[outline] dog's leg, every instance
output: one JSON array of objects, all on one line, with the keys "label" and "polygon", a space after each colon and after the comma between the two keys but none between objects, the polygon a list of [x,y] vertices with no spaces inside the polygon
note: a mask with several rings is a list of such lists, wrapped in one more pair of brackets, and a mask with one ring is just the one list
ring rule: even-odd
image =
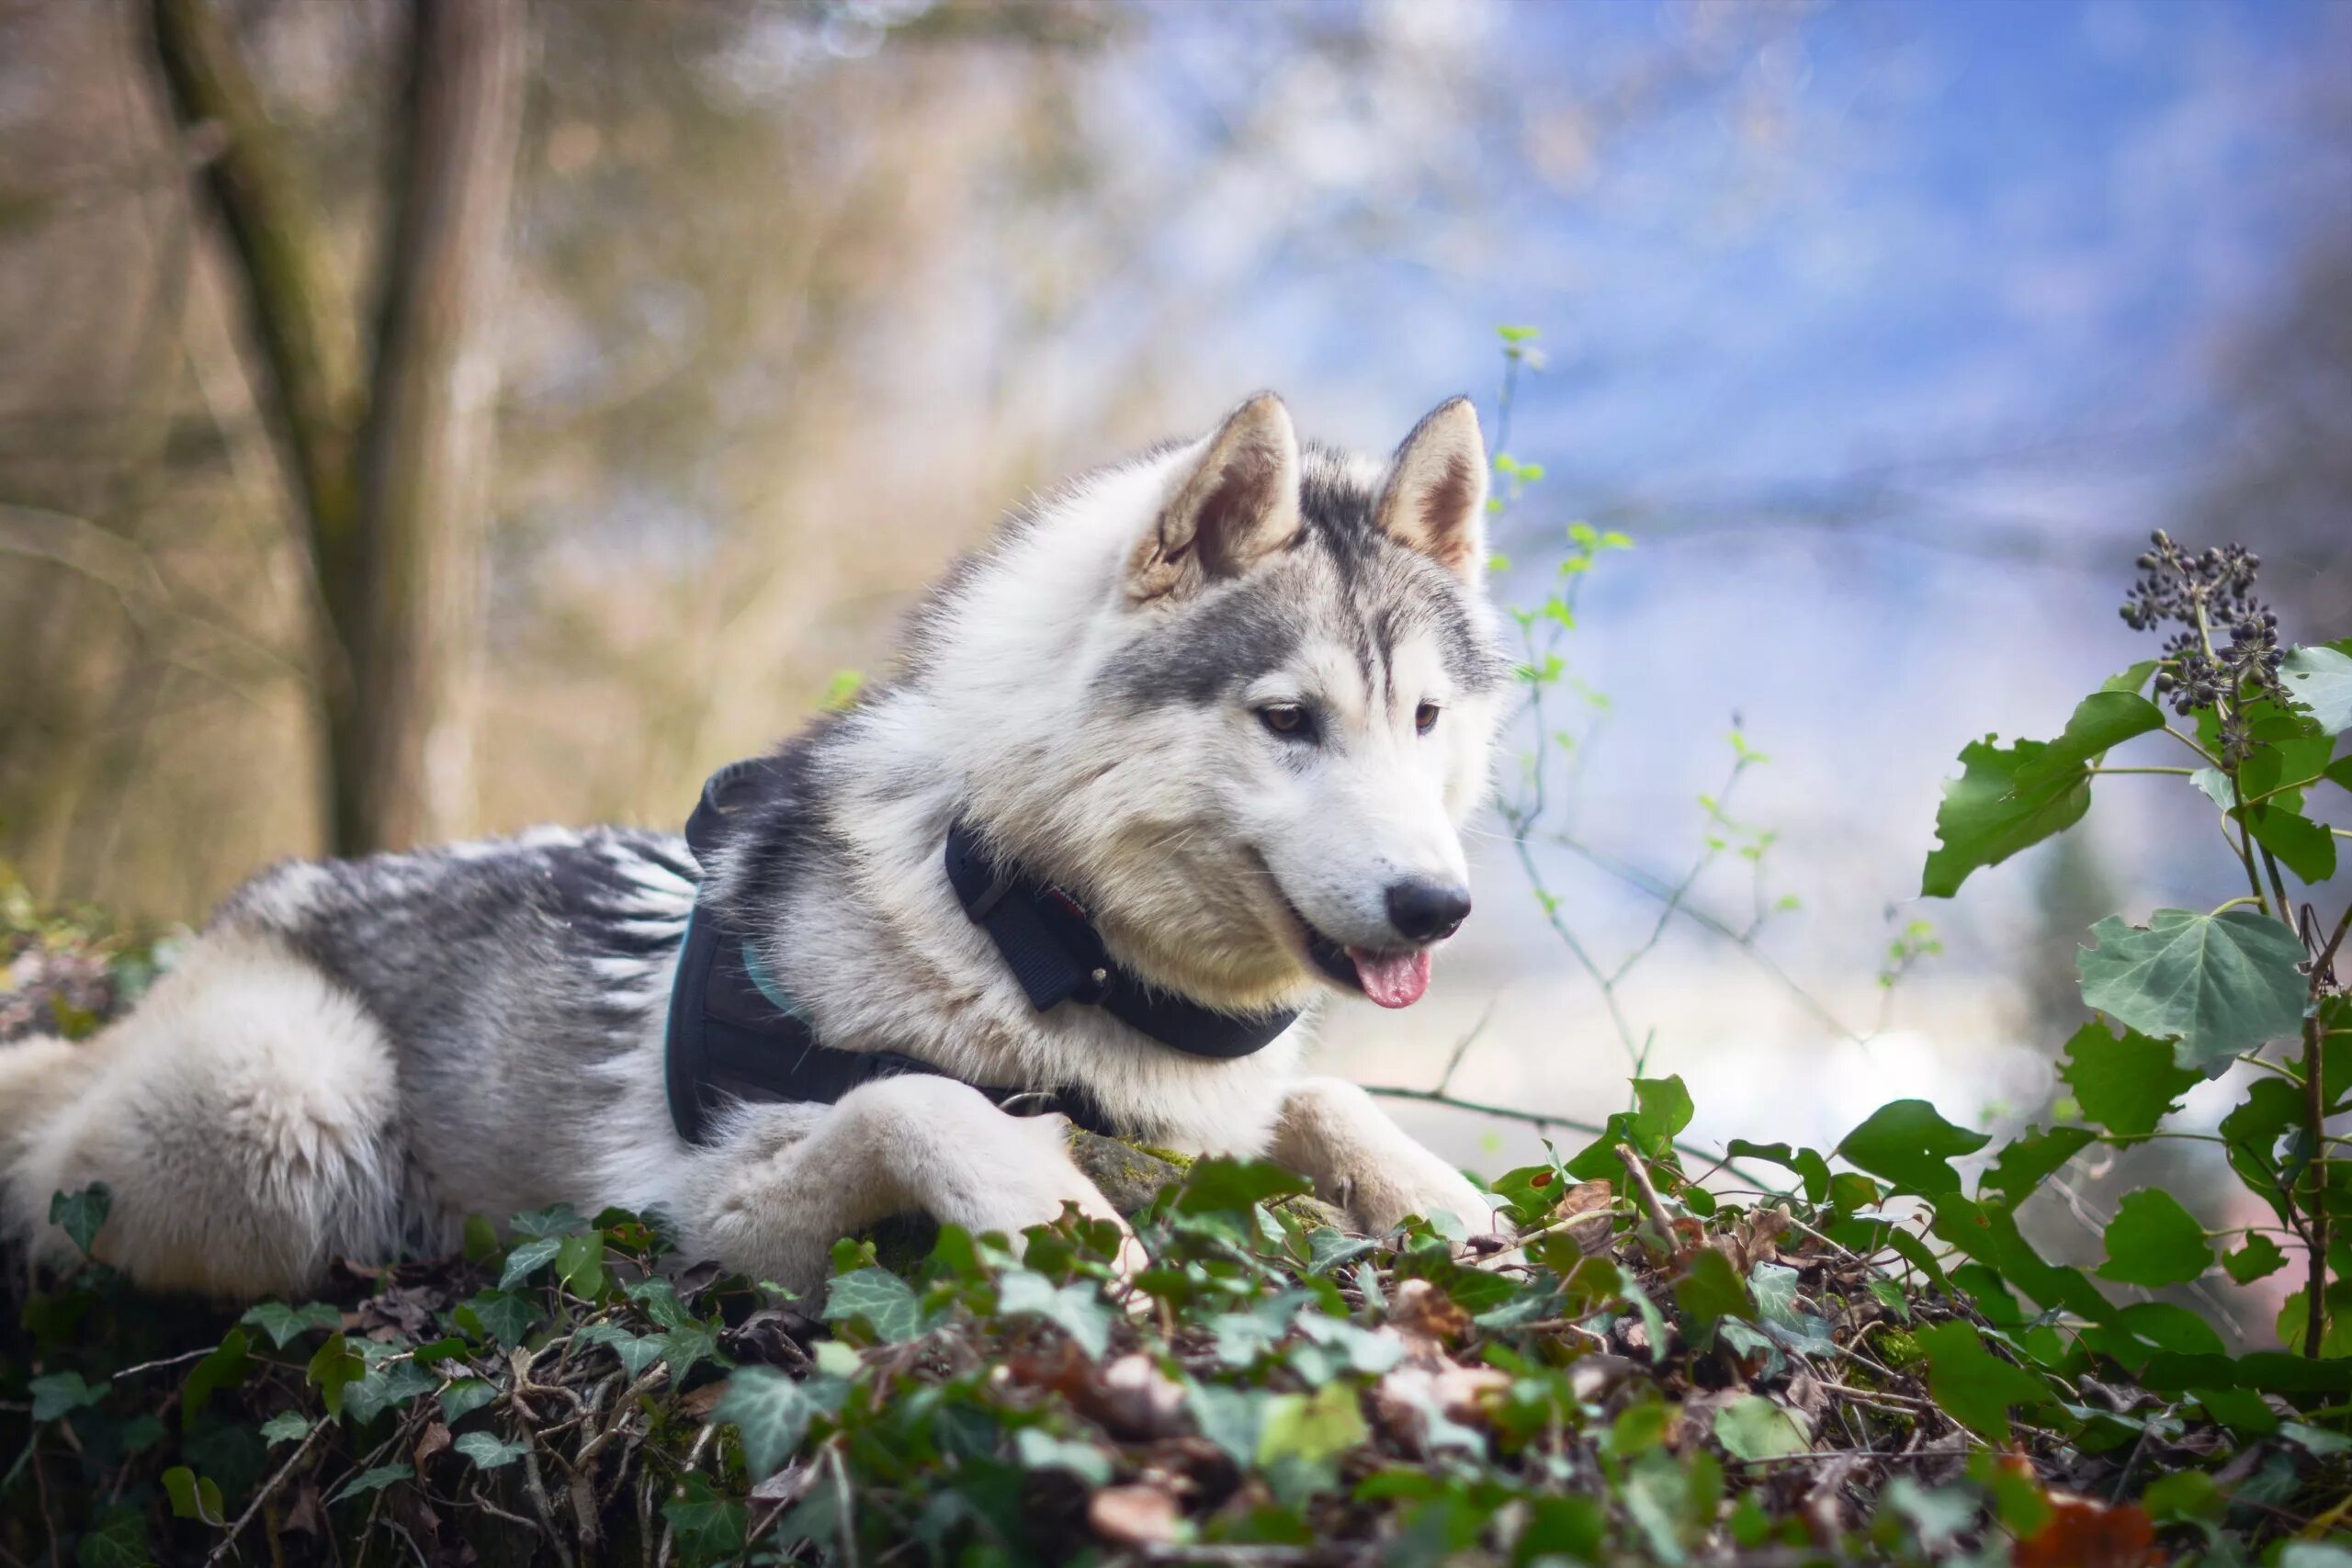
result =
[{"label": "dog's leg", "polygon": [[890,1215],[921,1212],[977,1235],[996,1230],[1016,1239],[1023,1229],[1059,1219],[1068,1201],[1091,1217],[1118,1223],[1124,1238],[1121,1271],[1132,1273],[1144,1261],[1125,1222],[1069,1157],[1062,1118],[1009,1116],[968,1085],[940,1077],[910,1074],[866,1084],[846,1095],[800,1136],[790,1111],[755,1107],[745,1114],[739,1130],[697,1158],[685,1207],[686,1248],[800,1292],[822,1285],[832,1242]]},{"label": "dog's leg", "polygon": [[51,1193],[102,1182],[111,1190],[110,1213],[93,1250],[142,1286],[239,1297],[306,1290],[334,1256],[381,1256],[398,1241],[397,1092],[390,1051],[374,1020],[316,969],[269,939],[227,931],[204,936],[130,1016],[78,1046],[43,1040],[0,1052],[0,1222],[42,1262],[71,1264],[75,1247],[48,1218]]},{"label": "dog's leg", "polygon": [[1496,1233],[1500,1223],[1487,1198],[1463,1176],[1399,1129],[1362,1088],[1337,1078],[1311,1077],[1295,1082],[1286,1093],[1276,1124],[1270,1157],[1313,1181],[1321,1195],[1343,1205],[1367,1234],[1382,1235],[1410,1214],[1453,1213],[1475,1235]]}]

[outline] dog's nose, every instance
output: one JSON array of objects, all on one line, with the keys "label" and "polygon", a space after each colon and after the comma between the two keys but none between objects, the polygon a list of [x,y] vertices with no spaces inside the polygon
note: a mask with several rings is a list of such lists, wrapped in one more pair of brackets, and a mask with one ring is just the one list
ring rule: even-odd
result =
[{"label": "dog's nose", "polygon": [[1472,904],[1467,888],[1425,878],[1412,878],[1391,884],[1385,891],[1385,904],[1391,925],[1409,942],[1433,942],[1452,935],[1471,911]]}]

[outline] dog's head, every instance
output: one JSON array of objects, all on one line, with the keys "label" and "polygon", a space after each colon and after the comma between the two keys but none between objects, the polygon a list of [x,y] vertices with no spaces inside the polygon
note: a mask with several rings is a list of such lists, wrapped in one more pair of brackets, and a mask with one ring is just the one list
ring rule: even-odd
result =
[{"label": "dog's head", "polygon": [[[1485,795],[1507,666],[1498,654],[1483,585],[1487,461],[1473,406],[1455,399],[1426,416],[1386,463],[1300,446],[1282,400],[1268,393],[1247,401],[1209,435],[1066,500],[1073,549],[1111,580],[1059,683],[1070,701],[1065,733],[1024,747],[1046,787],[1024,790],[1023,809],[997,817],[1022,851],[1080,893],[1113,942],[1147,975],[1203,999],[1235,1008],[1297,1000],[1320,979],[1402,1008],[1427,989],[1431,947],[1450,937],[1472,908],[1460,829]],[[1046,549],[1061,531],[1049,510],[1026,543]]]}]

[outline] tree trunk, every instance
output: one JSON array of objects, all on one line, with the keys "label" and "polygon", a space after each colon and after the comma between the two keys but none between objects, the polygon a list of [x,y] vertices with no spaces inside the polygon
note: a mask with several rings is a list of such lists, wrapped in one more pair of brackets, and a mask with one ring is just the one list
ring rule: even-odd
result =
[{"label": "tree trunk", "polygon": [[508,215],[524,91],[526,0],[413,0],[406,117],[391,140],[401,154],[393,216],[380,268],[383,296],[366,387],[352,368],[348,319],[328,297],[326,249],[316,209],[266,112],[216,0],[149,0],[156,49],[175,112],[192,135],[211,141],[204,182],[229,239],[263,383],[303,526],[300,542],[317,581],[313,649],[321,700],[322,768],[333,852],[356,855],[462,828],[469,801],[469,735],[481,644],[482,547],[493,449],[498,364],[488,335],[506,275]]},{"label": "tree trunk", "polygon": [[525,0],[415,0],[408,140],[389,254],[371,395],[358,459],[356,633],[353,648],[355,720],[335,763],[347,783],[349,818],[337,828],[345,848],[396,848],[463,829],[470,807],[470,735],[481,647],[482,571],[499,377],[492,333],[507,269],[508,215],[524,91]]}]

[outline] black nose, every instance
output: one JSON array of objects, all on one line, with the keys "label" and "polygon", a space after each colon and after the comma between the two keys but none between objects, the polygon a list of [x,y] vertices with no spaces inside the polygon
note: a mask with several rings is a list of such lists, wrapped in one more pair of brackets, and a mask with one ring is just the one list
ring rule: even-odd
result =
[{"label": "black nose", "polygon": [[1470,913],[1472,906],[1467,888],[1432,880],[1414,878],[1389,885],[1385,897],[1390,922],[1402,936],[1412,942],[1432,942],[1451,935]]}]

